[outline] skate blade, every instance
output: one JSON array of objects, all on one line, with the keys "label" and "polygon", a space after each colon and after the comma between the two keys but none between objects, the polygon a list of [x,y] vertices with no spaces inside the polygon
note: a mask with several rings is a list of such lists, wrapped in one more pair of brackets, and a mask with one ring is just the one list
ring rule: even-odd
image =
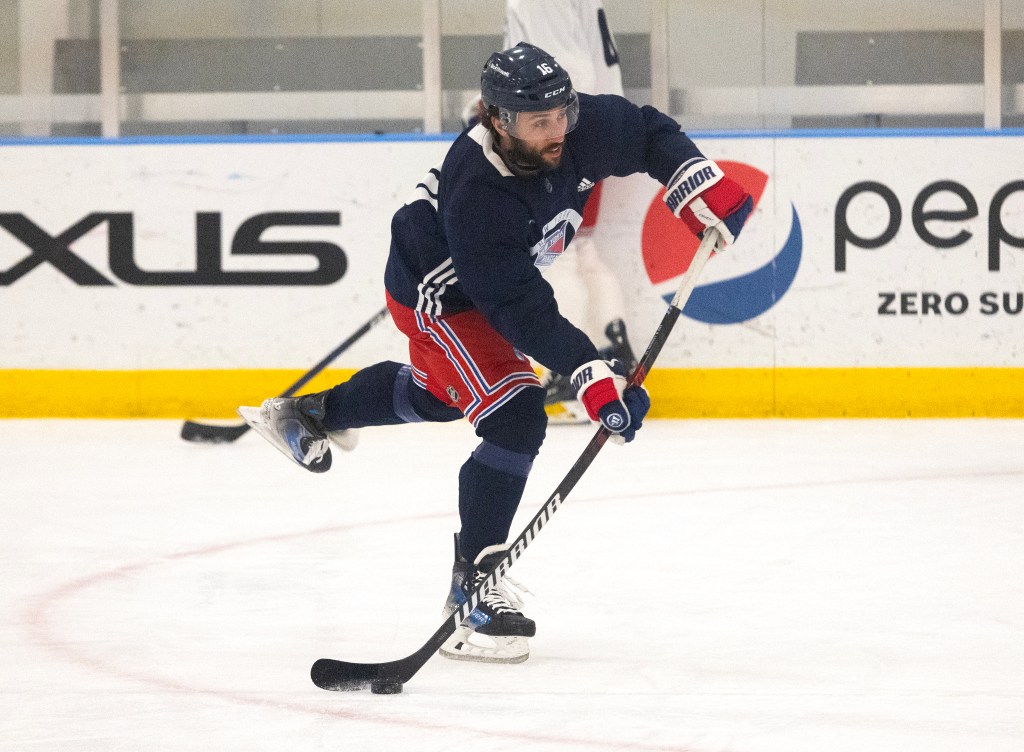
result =
[{"label": "skate blade", "polygon": [[252,429],[266,441],[288,457],[291,461],[296,462],[290,448],[278,438],[278,437],[263,420],[262,415],[261,407],[240,406],[236,409],[240,416]]},{"label": "skate blade", "polygon": [[[261,407],[242,406],[237,408],[237,412],[253,430],[295,464],[306,470],[311,470],[310,466],[304,464],[295,457],[290,446],[279,437],[263,420]],[[314,468],[313,472],[321,472],[330,467],[329,461],[323,470]]]},{"label": "skate blade", "polygon": [[529,647],[528,638],[519,636],[505,637],[498,637],[480,634],[465,627],[460,627],[444,644],[438,651],[443,657],[454,660],[504,664],[517,664],[526,661],[529,656]]}]

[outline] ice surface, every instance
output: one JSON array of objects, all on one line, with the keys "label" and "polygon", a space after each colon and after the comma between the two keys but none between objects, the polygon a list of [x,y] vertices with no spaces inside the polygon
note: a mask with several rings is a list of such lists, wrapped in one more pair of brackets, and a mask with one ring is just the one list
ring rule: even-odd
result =
[{"label": "ice surface", "polygon": [[[534,592],[525,611],[539,623],[529,662],[490,666],[433,658],[399,696],[323,692],[309,683],[308,668],[317,656],[383,661],[411,653],[437,628],[448,583],[458,468],[477,441],[466,424],[367,429],[353,454],[337,453],[333,470],[321,476],[303,472],[252,433],[229,445],[187,445],[170,421],[4,421],[0,431],[0,750],[95,751],[290,750],[686,750],[690,752],[950,752],[1020,752],[1024,744],[1024,421],[651,421],[629,447],[609,446],[511,572]],[[514,527],[517,533],[566,472],[592,434],[589,427],[552,427]]]}]

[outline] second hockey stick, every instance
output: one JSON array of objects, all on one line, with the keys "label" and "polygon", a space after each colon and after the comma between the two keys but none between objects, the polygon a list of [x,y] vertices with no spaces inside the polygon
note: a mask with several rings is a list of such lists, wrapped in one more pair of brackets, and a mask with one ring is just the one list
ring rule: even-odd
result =
[{"label": "second hockey stick", "polygon": [[[592,463],[610,436],[607,430],[601,427],[555,490],[521,533],[510,545],[504,557],[500,560],[487,578],[468,594],[466,602],[450,616],[420,649],[405,658],[383,663],[357,663],[327,658],[316,660],[311,669],[311,680],[320,688],[330,690],[358,690],[368,688],[377,693],[394,693],[399,691],[446,641],[470,614],[487,592],[491,590],[521,555],[559,507]],[[628,382],[637,386],[643,383],[673,328],[718,240],[718,232],[708,229],[698,249],[652,339]]]},{"label": "second hockey stick", "polygon": [[[223,425],[203,423],[186,419],[181,430],[181,438],[186,441],[202,443],[226,443],[235,441],[251,428],[247,423]],[[290,397],[320,373],[332,362],[388,315],[387,307],[380,310],[282,393],[278,397]]]}]

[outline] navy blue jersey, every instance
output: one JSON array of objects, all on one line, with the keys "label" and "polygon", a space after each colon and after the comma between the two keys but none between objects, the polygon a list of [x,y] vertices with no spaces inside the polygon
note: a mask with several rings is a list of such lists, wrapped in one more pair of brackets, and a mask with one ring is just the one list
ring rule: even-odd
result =
[{"label": "navy blue jersey", "polygon": [[392,242],[385,275],[385,287],[397,302],[436,318],[476,308],[509,343],[549,369],[569,375],[580,365],[599,356],[587,336],[559,313],[552,288],[541,276],[541,270],[556,260],[571,241],[581,223],[584,204],[593,186],[603,178],[646,172],[664,185],[684,161],[702,154],[674,120],[650,107],[638,107],[619,96],[579,94],[580,115],[577,127],[566,136],[560,166],[554,171],[531,177],[514,176],[493,148],[492,133],[479,124],[458,136],[441,164],[431,169],[405,205],[395,213],[392,223]]}]

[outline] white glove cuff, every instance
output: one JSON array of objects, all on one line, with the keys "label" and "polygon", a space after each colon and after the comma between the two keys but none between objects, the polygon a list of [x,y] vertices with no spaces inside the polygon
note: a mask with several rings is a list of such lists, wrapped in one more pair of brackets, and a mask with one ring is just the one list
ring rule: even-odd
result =
[{"label": "white glove cuff", "polygon": [[598,359],[584,363],[573,372],[570,383],[577,395],[577,399],[583,402],[583,395],[595,384],[605,379],[611,379],[620,399],[626,386],[626,379],[612,371],[607,361]]}]

